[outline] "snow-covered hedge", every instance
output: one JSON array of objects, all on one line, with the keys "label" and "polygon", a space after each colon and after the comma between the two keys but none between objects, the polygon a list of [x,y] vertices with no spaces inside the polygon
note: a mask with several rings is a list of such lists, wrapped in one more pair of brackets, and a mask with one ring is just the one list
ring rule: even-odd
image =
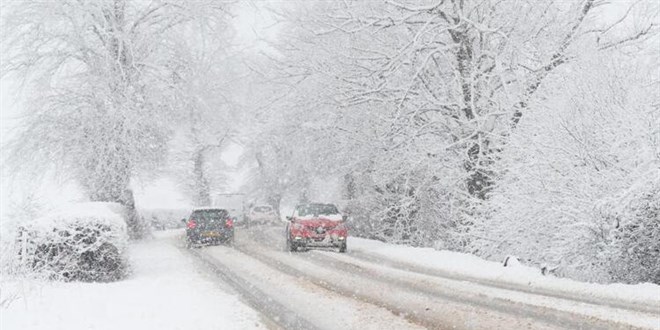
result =
[{"label": "snow-covered hedge", "polygon": [[660,284],[660,178],[654,178],[650,175],[647,180],[640,180],[639,184],[632,187],[616,198],[602,205],[603,217],[609,221],[609,229],[603,254],[609,275],[614,281],[627,283],[650,282]]},{"label": "snow-covered hedge", "polygon": [[13,264],[16,270],[53,279],[95,281],[119,280],[125,274],[125,251],[128,239],[126,223],[126,211],[120,204],[95,202],[93,203],[79,203],[66,205],[44,216],[22,224],[18,227],[13,249]]}]

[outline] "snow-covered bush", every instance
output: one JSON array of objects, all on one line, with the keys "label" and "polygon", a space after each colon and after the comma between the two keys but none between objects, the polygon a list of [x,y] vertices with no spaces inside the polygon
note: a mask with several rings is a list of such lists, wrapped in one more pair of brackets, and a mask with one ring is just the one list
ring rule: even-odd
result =
[{"label": "snow-covered bush", "polygon": [[0,216],[0,277],[16,273],[20,271],[19,259],[17,257],[18,246],[16,243],[17,231],[19,224],[38,217],[46,207],[40,197],[33,193],[25,195],[16,196],[15,199],[9,202],[6,209]]},{"label": "snow-covered bush", "polygon": [[649,76],[644,65],[622,65],[623,60],[603,57],[576,63],[578,70],[564,73],[565,77],[548,86],[547,99],[533,105],[534,109],[521,122],[502,154],[502,177],[487,206],[486,217],[477,222],[473,232],[475,239],[473,252],[499,261],[509,253],[538,265],[544,263],[557,268],[557,274],[591,281],[657,281],[658,229],[658,179],[660,164],[658,130],[660,119],[658,108],[657,77]]},{"label": "snow-covered bush", "polygon": [[126,269],[125,251],[128,239],[125,208],[116,203],[79,203],[67,205],[42,217],[26,222],[18,227],[15,244],[13,248],[16,269],[30,275],[60,280],[105,281],[121,279],[125,275]]},{"label": "snow-covered bush", "polygon": [[606,258],[606,263],[610,277],[615,281],[630,283],[649,282],[660,284],[660,177],[651,177],[640,181],[638,185],[623,193],[621,197],[613,200],[609,205],[615,207],[606,207],[606,219],[611,220],[614,228],[610,231],[609,247],[604,254]]},{"label": "snow-covered bush", "polygon": [[[281,43],[273,43],[283,56],[273,61],[274,74],[259,69],[283,86],[282,97],[268,98],[255,114],[255,121],[266,122],[269,129],[260,131],[260,139],[267,141],[250,150],[259,164],[253,174],[264,186],[277,188],[273,196],[281,196],[294,186],[304,186],[309,177],[319,176],[350,177],[345,187],[352,202],[354,225],[360,235],[403,244],[444,246],[449,249],[464,251],[474,237],[470,227],[483,216],[479,209],[499,180],[501,151],[509,148],[509,139],[520,121],[535,120],[531,105],[546,102],[544,92],[559,77],[570,76],[565,68],[592,55],[651,35],[641,28],[650,22],[641,21],[630,31],[619,31],[619,24],[610,21],[593,1],[558,3],[540,6],[524,1],[481,2],[477,1],[445,2],[411,0],[383,4],[376,2],[317,2],[301,1],[295,10],[282,12],[288,19],[279,30]],[[275,156],[270,158],[263,145],[277,146]]]}]

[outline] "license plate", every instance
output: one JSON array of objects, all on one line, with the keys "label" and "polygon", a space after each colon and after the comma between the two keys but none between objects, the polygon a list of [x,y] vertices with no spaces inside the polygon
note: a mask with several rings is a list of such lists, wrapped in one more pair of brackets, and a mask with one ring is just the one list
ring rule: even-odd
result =
[{"label": "license plate", "polygon": [[221,234],[217,232],[211,231],[207,231],[202,233],[202,236],[207,237],[217,237],[221,236]]}]

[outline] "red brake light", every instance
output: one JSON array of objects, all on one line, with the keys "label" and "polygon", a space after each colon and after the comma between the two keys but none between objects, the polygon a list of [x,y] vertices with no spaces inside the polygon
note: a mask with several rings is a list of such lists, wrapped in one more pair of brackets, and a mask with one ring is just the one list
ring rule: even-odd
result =
[{"label": "red brake light", "polygon": [[194,229],[196,226],[196,222],[192,219],[190,219],[187,224],[187,228],[192,229]]},{"label": "red brake light", "polygon": [[226,221],[226,227],[230,227],[229,228],[233,227],[233,219],[231,218],[227,218]]}]

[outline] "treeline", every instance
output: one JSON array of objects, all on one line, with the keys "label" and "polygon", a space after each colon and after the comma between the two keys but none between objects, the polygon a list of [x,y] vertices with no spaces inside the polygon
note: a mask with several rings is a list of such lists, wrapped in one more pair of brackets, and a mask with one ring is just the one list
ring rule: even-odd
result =
[{"label": "treeline", "polygon": [[[3,145],[3,171],[14,177],[24,174],[17,184],[23,190],[50,175],[76,183],[88,200],[117,202],[135,210],[132,186],[166,172],[175,177],[195,205],[209,205],[211,192],[222,190],[225,179],[220,153],[231,140],[245,146],[244,164],[254,164],[249,184],[253,197],[279,207],[285,199],[305,200],[318,198],[318,189],[337,190],[352,218],[353,233],[390,242],[468,252],[498,261],[511,253],[532,264],[544,264],[561,275],[597,281],[660,282],[660,222],[658,218],[660,183],[660,72],[658,3],[651,0],[609,3],[592,0],[565,2],[515,0],[495,1],[296,1],[252,4],[278,33],[274,43],[256,42],[252,49],[237,47],[232,20],[240,3],[205,1],[47,1],[27,0],[2,3],[0,74],[23,92],[21,120],[13,139]],[[135,239],[144,233],[134,212],[128,224]]]},{"label": "treeline", "polygon": [[499,261],[511,253],[535,265],[544,264],[560,275],[596,281],[660,282],[660,222],[658,214],[660,195],[660,133],[657,4],[651,1],[609,5],[595,1],[557,2],[508,1],[303,2],[269,11],[280,23],[279,42],[252,66],[257,77],[253,86],[263,101],[257,109],[248,151],[257,161],[252,180],[253,191],[277,206],[289,195],[301,200],[316,198],[310,194],[312,182],[329,178],[340,181],[341,193],[352,216],[355,234],[391,242],[468,252]]}]

